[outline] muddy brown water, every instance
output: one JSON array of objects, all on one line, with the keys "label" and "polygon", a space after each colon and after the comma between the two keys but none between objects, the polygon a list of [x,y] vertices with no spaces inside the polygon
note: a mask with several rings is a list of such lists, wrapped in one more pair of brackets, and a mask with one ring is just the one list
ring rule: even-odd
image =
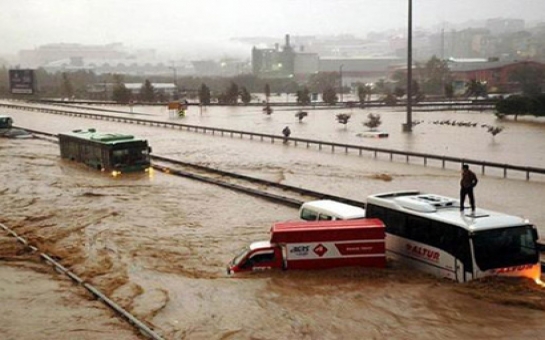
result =
[{"label": "muddy brown water", "polygon": [[[388,339],[526,339],[544,338],[545,294],[535,284],[522,280],[495,280],[459,285],[410,271],[391,262],[386,270],[353,268],[322,271],[276,271],[227,276],[225,266],[241,247],[257,240],[265,240],[271,223],[296,218],[296,210],[224,189],[159,173],[148,176],[128,176],[116,179],[59,159],[58,145],[45,141],[33,140],[0,140],[1,196],[2,213],[0,220],[43,250],[62,259],[62,263],[110,296],[133,314],[150,324],[167,339],[340,339],[363,338]],[[95,127],[99,130],[130,132],[149,139],[155,153],[361,200],[371,193],[403,189],[417,189],[456,197],[459,174],[457,170],[398,162],[239,139],[45,114],[11,110],[16,125],[56,133],[77,128]],[[540,199],[545,192],[545,181],[529,181],[482,175],[477,191],[478,205],[527,217],[540,226],[545,225]],[[2,277],[15,278],[52,302],[60,294],[77,294],[77,288],[63,282],[61,288],[39,289],[59,280],[52,272],[40,273],[51,278],[42,285],[35,282],[36,263],[15,251],[17,261],[1,259]],[[65,320],[87,310],[80,298],[64,299],[62,311],[51,310],[47,316],[49,332],[61,338],[67,333]],[[292,112],[265,117],[252,112],[226,110],[223,114],[244,130],[241,120],[263,120],[261,126],[276,125],[269,133],[294,119]],[[112,316],[106,309],[105,316],[89,313],[79,317],[91,322],[91,326],[107,323],[113,338],[126,338],[127,327],[121,322],[109,322]],[[15,289],[4,278],[0,290],[17,310],[40,307],[29,304],[27,297],[6,293]],[[36,329],[22,326],[9,328],[13,338],[34,338]],[[507,131],[495,137],[503,150],[512,148]],[[478,134],[467,138],[455,138],[446,133],[437,136],[457,142],[492,137]],[[345,131],[334,123],[328,125],[336,136],[353,135],[352,130]],[[509,161],[522,160],[523,149],[501,156]],[[168,113],[149,110],[149,114],[168,119]],[[205,119],[190,111],[187,121]],[[529,129],[543,132],[542,125],[532,122]],[[477,114],[475,119],[492,120],[489,114]],[[0,332],[10,319],[4,314]],[[312,120],[308,120],[306,129],[311,130]],[[12,320],[19,320],[21,314],[15,313]],[[539,145],[539,137],[532,135],[533,140]],[[325,131],[327,127],[319,125],[316,129]],[[367,143],[382,143],[376,139]]]}]

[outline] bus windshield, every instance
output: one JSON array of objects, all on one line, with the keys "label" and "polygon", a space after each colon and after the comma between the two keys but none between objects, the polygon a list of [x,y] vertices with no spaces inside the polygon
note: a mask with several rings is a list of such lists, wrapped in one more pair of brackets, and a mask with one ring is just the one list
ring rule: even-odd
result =
[{"label": "bus windshield", "polygon": [[134,148],[118,149],[113,151],[113,165],[119,166],[149,164],[149,155],[147,147],[141,148],[136,148],[132,147]]},{"label": "bus windshield", "polygon": [[539,260],[539,254],[536,243],[536,234],[532,225],[522,225],[524,226],[496,229],[477,232],[473,235],[473,242],[475,253],[475,259],[479,268],[484,271],[489,269],[509,267],[527,264],[536,264]]}]

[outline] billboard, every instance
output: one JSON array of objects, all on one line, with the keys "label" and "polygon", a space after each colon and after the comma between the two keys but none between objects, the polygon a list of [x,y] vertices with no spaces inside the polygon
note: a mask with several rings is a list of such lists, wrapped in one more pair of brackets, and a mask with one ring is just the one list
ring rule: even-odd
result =
[{"label": "billboard", "polygon": [[18,69],[16,70],[9,70],[10,90],[12,94],[34,94],[35,90],[35,81],[34,70],[28,69]]}]

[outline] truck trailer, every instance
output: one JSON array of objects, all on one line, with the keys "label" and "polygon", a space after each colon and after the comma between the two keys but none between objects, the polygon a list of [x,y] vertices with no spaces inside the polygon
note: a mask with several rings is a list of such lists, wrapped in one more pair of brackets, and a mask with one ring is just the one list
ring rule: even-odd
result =
[{"label": "truck trailer", "polygon": [[272,226],[270,232],[270,241],[253,242],[229,263],[227,270],[230,273],[277,268],[282,269],[321,269],[351,266],[376,267],[385,267],[386,263],[385,248],[385,227],[382,221],[378,219],[357,219],[353,220],[317,221],[312,222],[300,221],[293,221],[277,223]]}]

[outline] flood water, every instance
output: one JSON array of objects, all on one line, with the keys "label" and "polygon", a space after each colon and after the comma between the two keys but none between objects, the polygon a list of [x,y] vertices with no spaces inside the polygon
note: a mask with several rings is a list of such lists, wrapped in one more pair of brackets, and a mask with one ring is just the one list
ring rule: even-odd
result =
[{"label": "flood water", "polygon": [[[468,284],[455,284],[416,273],[390,262],[386,270],[352,268],[322,271],[277,271],[228,276],[224,267],[242,247],[254,241],[267,240],[271,223],[296,218],[297,210],[217,187],[155,172],[151,177],[129,176],[115,179],[59,159],[58,145],[38,139],[24,140],[0,140],[2,222],[45,251],[62,259],[61,263],[86,279],[168,339],[340,339],[363,338],[388,339],[540,339],[545,331],[545,295],[533,282],[493,280]],[[363,201],[368,194],[395,190],[414,189],[457,197],[459,176],[458,165],[443,170],[439,165],[426,166],[354,154],[230,137],[24,111],[6,110],[17,126],[54,133],[93,127],[100,131],[131,133],[148,139],[154,153]],[[544,166],[545,124],[538,121],[502,122],[506,130],[493,138],[479,124],[498,125],[493,114],[460,112],[414,113],[414,119],[422,121],[411,135],[400,133],[405,113],[353,109],[350,122],[345,127],[334,120],[339,111],[315,110],[299,124],[292,111],[278,109],[270,116],[263,115],[260,107],[200,109],[192,106],[184,119],[171,118],[165,108],[134,107],[132,115],[143,118],[277,134],[288,124],[293,136],[494,161],[520,165]],[[545,195],[545,179],[526,181],[523,176],[506,179],[494,174],[479,175],[480,182],[475,192],[479,206],[527,217],[545,234],[545,217],[540,199]],[[380,129],[391,133],[388,139],[358,138],[368,113],[380,113],[383,121]],[[2,275],[25,277],[33,267],[9,263],[10,272],[1,261]],[[476,127],[447,126],[432,123],[449,119],[476,122]],[[120,323],[108,327],[122,339],[127,329]],[[61,320],[50,326],[52,333],[66,334]],[[22,327],[14,338],[31,338],[33,333]],[[27,308],[24,298],[12,298],[17,308]],[[65,300],[68,311],[81,303],[76,299]],[[63,319],[66,315],[52,311],[48,317]],[[0,280],[0,297],[9,286]],[[101,322],[102,316],[90,314],[87,318]],[[19,251],[13,250],[8,257],[20,258]],[[55,297],[59,290],[41,293]]]}]

